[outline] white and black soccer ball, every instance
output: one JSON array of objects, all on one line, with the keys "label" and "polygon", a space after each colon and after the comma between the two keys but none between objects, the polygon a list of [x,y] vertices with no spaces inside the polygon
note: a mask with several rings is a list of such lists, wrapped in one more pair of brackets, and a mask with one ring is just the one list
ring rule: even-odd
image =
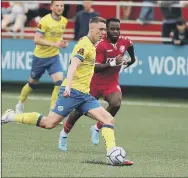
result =
[{"label": "white and black soccer ball", "polygon": [[112,166],[122,165],[125,159],[126,153],[126,152],[123,148],[119,147],[114,147],[107,152],[107,160],[109,164],[114,165]]}]

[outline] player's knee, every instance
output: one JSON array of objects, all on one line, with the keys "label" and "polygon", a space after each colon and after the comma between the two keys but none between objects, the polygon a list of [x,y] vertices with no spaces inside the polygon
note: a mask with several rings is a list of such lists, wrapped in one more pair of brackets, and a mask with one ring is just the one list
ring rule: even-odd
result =
[{"label": "player's knee", "polygon": [[57,123],[52,121],[50,118],[49,120],[47,116],[45,119],[41,120],[40,125],[42,128],[48,129],[52,129],[56,127],[57,125]]},{"label": "player's knee", "polygon": [[37,85],[37,83],[33,83],[29,82],[28,84],[30,88],[35,89],[36,89]]},{"label": "player's knee", "polygon": [[55,82],[54,85],[57,86],[61,86],[61,85],[63,81],[61,80],[59,80]]},{"label": "player's knee", "polygon": [[48,129],[52,129],[56,127],[58,125],[54,123],[47,123],[46,125],[45,123],[45,128]]},{"label": "player's knee", "polygon": [[111,108],[115,108],[115,109],[119,110],[121,105],[121,100],[113,100],[115,101],[111,101],[110,100],[109,105]]}]

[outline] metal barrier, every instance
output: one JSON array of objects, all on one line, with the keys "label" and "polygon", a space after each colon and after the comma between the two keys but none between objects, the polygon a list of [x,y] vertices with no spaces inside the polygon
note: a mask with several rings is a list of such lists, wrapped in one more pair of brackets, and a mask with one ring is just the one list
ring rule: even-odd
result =
[{"label": "metal barrier", "polygon": [[[113,1],[109,2],[101,1],[102,2],[97,1],[93,1],[92,4],[95,5],[113,6],[117,7],[116,8],[116,17],[119,18],[120,18],[120,7],[123,6],[137,6],[156,7],[160,7],[160,5],[158,4],[153,4],[149,2],[150,3],[128,2],[117,2]],[[133,36],[127,36],[132,40],[143,41],[152,41],[157,42],[161,41],[168,42],[173,40],[170,38],[152,37]],[[6,37],[11,36],[16,37],[21,35],[19,34],[21,33],[12,34],[14,33],[8,32],[2,32],[2,36]],[[64,1],[65,4],[76,5],[80,5],[84,3],[81,1]],[[33,33],[25,33],[24,36],[26,37],[32,37],[33,35]],[[73,38],[73,34],[66,34],[66,38],[71,39]],[[180,4],[174,4],[171,6],[176,7],[183,7],[182,3]],[[37,1],[40,3],[46,3],[48,4],[52,2],[50,1]],[[32,1],[21,1],[24,2],[31,2],[32,4]],[[20,36],[22,37],[23,37],[23,35]],[[134,33],[133,31],[132,35]],[[162,22],[157,22],[160,23]],[[129,34],[131,34],[130,32]]]}]

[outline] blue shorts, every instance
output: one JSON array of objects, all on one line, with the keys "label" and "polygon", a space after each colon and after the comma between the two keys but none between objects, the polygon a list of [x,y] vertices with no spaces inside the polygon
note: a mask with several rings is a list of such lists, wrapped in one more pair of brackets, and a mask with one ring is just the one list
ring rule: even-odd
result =
[{"label": "blue shorts", "polygon": [[54,57],[44,58],[39,58],[33,55],[32,66],[31,72],[30,76],[35,80],[39,80],[43,74],[44,74],[46,70],[48,71],[49,75],[51,75],[58,72],[62,72],[63,70],[62,71],[62,67],[59,57],[59,55],[53,56]]},{"label": "blue shorts", "polygon": [[101,107],[100,103],[92,96],[89,94],[85,94],[77,90],[73,89],[71,89],[71,91],[70,96],[66,98],[62,96],[65,89],[65,87],[61,86],[59,93],[58,98],[56,102],[55,106],[51,111],[55,113],[64,117],[68,116],[70,113],[71,112],[75,109],[79,112],[83,114],[85,114],[90,110],[96,108]]}]

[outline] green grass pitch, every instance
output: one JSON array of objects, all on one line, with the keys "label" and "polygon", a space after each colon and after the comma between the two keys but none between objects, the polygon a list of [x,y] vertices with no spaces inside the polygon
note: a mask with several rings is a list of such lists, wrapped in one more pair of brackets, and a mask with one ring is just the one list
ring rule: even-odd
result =
[{"label": "green grass pitch", "polygon": [[[77,122],[75,127],[69,136],[68,143],[68,151],[65,153],[57,149],[59,133],[63,126],[59,124],[55,129],[49,130],[45,130],[40,128],[14,123],[7,124],[2,126],[2,176],[5,177],[188,177],[188,102],[179,100],[164,101],[160,100],[132,99],[125,100],[116,118],[115,129],[116,143],[127,151],[127,157],[135,163],[132,167],[113,167],[106,164],[106,153],[103,140],[100,136],[99,146],[91,145],[89,127],[96,122],[84,116]],[[46,115],[48,112],[50,94],[36,95],[41,98],[38,98],[32,94],[31,99],[27,101],[25,109],[26,112],[36,111]],[[9,108],[14,108],[17,101],[18,93],[14,93],[2,92],[2,112]],[[163,105],[158,105],[161,101]]]}]

